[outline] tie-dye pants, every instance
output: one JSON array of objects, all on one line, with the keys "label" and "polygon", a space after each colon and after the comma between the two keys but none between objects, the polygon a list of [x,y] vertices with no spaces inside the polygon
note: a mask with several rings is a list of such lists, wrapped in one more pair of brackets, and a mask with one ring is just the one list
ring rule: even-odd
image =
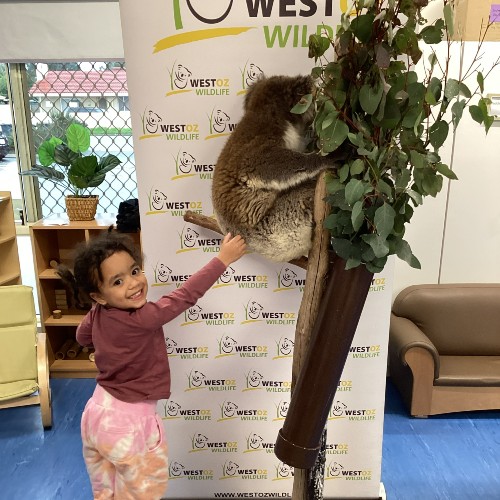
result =
[{"label": "tie-dye pants", "polygon": [[81,429],[83,445],[83,454],[90,479],[95,500],[151,500],[160,499],[167,489],[168,469],[167,446],[164,437],[162,422],[156,414],[156,401],[145,401],[137,403],[127,403],[114,398],[98,384],[82,415]]}]

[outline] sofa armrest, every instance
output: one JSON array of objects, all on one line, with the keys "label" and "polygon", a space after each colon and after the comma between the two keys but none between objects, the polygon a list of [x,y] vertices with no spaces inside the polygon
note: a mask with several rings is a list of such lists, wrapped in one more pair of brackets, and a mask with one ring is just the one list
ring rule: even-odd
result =
[{"label": "sofa armrest", "polygon": [[417,325],[408,319],[391,314],[390,325],[390,348],[395,351],[403,364],[407,366],[406,353],[411,349],[417,347],[422,348],[430,353],[434,362],[434,380],[439,377],[440,360],[438,352],[436,348],[432,342]]}]

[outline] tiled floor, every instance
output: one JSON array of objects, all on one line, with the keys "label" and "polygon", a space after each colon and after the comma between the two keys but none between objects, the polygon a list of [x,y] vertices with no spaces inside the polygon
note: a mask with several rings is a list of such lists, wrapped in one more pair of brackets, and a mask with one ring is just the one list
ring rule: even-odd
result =
[{"label": "tiled floor", "polygon": [[[398,394],[389,380],[387,391],[384,434],[382,478],[388,500],[500,500],[500,412],[473,412],[422,419],[409,418]],[[81,412],[94,387],[95,381],[84,379],[51,380],[53,394],[54,428],[44,433],[41,426],[40,413],[37,406],[0,410],[0,500],[88,500],[92,497],[81,453],[79,426]]]}]

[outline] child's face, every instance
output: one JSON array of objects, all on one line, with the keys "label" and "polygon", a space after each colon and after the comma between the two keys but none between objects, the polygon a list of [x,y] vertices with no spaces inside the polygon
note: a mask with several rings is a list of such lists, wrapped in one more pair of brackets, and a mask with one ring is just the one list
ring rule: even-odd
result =
[{"label": "child's face", "polygon": [[103,279],[102,283],[99,283],[99,292],[90,294],[93,299],[100,304],[123,309],[137,309],[143,306],[146,302],[148,287],[147,279],[135,261],[127,252],[122,251],[115,253],[103,261],[101,265],[101,271]]}]

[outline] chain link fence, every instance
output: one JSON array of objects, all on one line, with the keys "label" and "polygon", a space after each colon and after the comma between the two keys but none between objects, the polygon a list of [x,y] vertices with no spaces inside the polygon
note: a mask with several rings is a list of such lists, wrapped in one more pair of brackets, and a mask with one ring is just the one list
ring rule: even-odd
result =
[{"label": "chain link fence", "polygon": [[[107,174],[104,182],[98,188],[92,188],[92,194],[99,195],[98,213],[116,213],[120,202],[132,198],[137,198],[137,187],[126,74],[124,63],[76,62],[74,63],[26,64],[34,145],[36,151],[41,143],[53,136],[62,138],[67,127],[72,123],[79,123],[89,128],[91,132],[91,143],[89,151],[98,156],[115,154],[122,162],[117,168]],[[54,213],[66,213],[64,187],[49,180],[35,179],[39,182],[42,211],[42,218]]]}]

